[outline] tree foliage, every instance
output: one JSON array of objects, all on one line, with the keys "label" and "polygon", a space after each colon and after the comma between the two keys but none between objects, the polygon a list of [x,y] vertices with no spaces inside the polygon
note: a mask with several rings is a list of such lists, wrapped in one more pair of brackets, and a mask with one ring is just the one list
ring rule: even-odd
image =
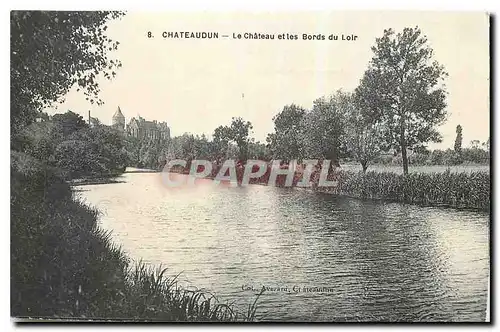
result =
[{"label": "tree foliage", "polygon": [[105,176],[122,170],[130,161],[127,151],[126,141],[121,133],[110,127],[102,125],[90,128],[76,113],[69,111],[63,114],[56,114],[49,120],[33,123],[28,126],[20,133],[25,138],[25,152],[41,161],[46,165],[58,167],[70,178],[94,175]]},{"label": "tree foliage", "polygon": [[379,156],[381,152],[388,148],[384,145],[385,127],[374,118],[370,117],[369,113],[363,112],[361,108],[355,103],[355,97],[351,94],[339,94],[339,106],[345,116],[345,123],[343,140],[345,141],[347,152],[361,164],[364,173],[372,161]]},{"label": "tree foliage", "polygon": [[258,141],[259,142],[250,142],[248,155],[249,159],[254,159],[268,161],[272,159],[271,153],[267,147],[267,145]]},{"label": "tree foliage", "polygon": [[245,120],[240,117],[233,117],[230,126],[225,126],[221,125],[214,130],[213,141],[216,154],[214,159],[221,160],[228,157],[228,152],[231,148],[231,143],[235,143],[238,149],[237,157],[241,160],[248,160],[249,146],[251,140],[250,135],[253,128],[251,122]]},{"label": "tree foliage", "polygon": [[139,138],[127,135],[122,135],[124,147],[123,148],[127,157],[128,166],[143,168],[157,169],[161,169],[165,163],[170,145],[170,138],[151,138],[145,137]]},{"label": "tree foliage", "polygon": [[490,138],[488,137],[487,141],[483,142],[483,144],[482,144],[485,149],[489,152],[490,150]]},{"label": "tree foliage", "polygon": [[481,144],[479,140],[472,140],[470,143],[470,147],[473,149],[479,149],[480,145]]},{"label": "tree foliage", "polygon": [[92,103],[103,104],[98,95],[100,91],[97,80],[100,75],[109,78],[115,77],[115,69],[121,66],[120,61],[108,57],[108,52],[117,49],[119,42],[109,39],[106,34],[108,20],[120,17],[124,13],[103,11],[80,11],[76,12],[62,11],[12,11],[10,23],[11,37],[10,69],[11,89],[11,132],[16,133],[23,127],[33,122],[43,108],[62,98],[75,84],[82,89],[88,100]]},{"label": "tree foliage", "polygon": [[274,125],[274,133],[269,134],[267,138],[267,144],[273,158],[288,161],[301,158],[303,154],[303,145],[300,139],[304,134],[304,129],[305,131],[303,120],[306,113],[306,109],[294,104],[284,106],[283,110],[273,117]]},{"label": "tree foliage", "polygon": [[246,121],[240,117],[233,117],[231,122],[230,131],[232,136],[232,140],[234,141],[238,148],[239,152],[238,156],[239,160],[246,161],[248,158],[248,146],[251,141],[250,137],[251,131],[253,127],[250,121]]},{"label": "tree foliage", "polygon": [[341,156],[346,152],[343,138],[345,127],[345,114],[341,105],[344,95],[341,91],[337,91],[336,93],[327,98],[323,97],[315,100],[311,111],[307,112],[303,120],[303,131],[301,139],[304,145],[303,152],[304,157],[310,159],[327,159],[332,161],[332,164],[338,164]]},{"label": "tree foliage", "polygon": [[344,135],[345,131],[347,111],[345,107],[345,102],[346,94],[340,91],[338,91],[328,97],[322,97],[314,100],[312,110],[307,110],[294,104],[285,106],[282,111],[273,118],[275,132],[268,135],[267,139],[268,147],[273,158],[282,160],[289,163],[290,160],[317,159],[327,159],[332,161],[332,164],[338,164],[339,159],[347,153],[347,148]]},{"label": "tree foliage", "polygon": [[228,156],[226,156],[232,136],[231,130],[229,127],[221,125],[214,130],[213,137],[213,149],[214,159],[219,160],[223,160]]},{"label": "tree foliage", "polygon": [[85,128],[75,132],[57,146],[55,152],[55,157],[56,165],[62,169],[68,171],[70,177],[77,177],[93,175],[106,176],[123,170],[127,165],[127,158],[124,150],[123,137],[118,131],[106,126],[99,126],[92,128]]},{"label": "tree foliage", "polygon": [[374,54],[356,92],[359,102],[363,109],[368,110],[384,124],[388,130],[386,140],[393,147],[398,149],[402,152],[404,174],[408,174],[408,162],[406,152],[407,148],[413,148],[429,142],[441,142],[441,137],[436,129],[446,118],[445,104],[446,92],[442,83],[447,74],[442,66],[437,61],[432,61],[433,51],[420,29],[416,28],[406,28],[400,33],[395,34],[392,29],[384,30],[384,35],[376,40],[376,44],[371,48]]},{"label": "tree foliage", "polygon": [[52,116],[52,121],[57,128],[61,132],[64,137],[66,137],[79,130],[88,127],[88,125],[83,118],[83,117],[69,110],[65,113],[59,113]]}]

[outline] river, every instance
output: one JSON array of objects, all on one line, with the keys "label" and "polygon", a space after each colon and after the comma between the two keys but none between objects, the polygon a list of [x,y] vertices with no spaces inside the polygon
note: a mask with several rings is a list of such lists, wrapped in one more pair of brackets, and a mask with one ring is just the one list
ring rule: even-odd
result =
[{"label": "river", "polygon": [[489,261],[489,214],[484,213],[352,199],[294,189],[252,185],[245,187],[216,187],[208,180],[189,188],[166,188],[159,173],[130,173],[121,176],[122,183],[80,186],[78,196],[103,212],[100,220],[102,228],[112,231],[113,238],[133,259],[167,267],[169,276],[181,273],[178,281],[185,286],[203,288],[215,293],[223,300],[236,301],[237,308],[244,312],[262,286],[277,288],[265,292],[258,301],[257,319],[285,321],[484,321],[486,313]]}]

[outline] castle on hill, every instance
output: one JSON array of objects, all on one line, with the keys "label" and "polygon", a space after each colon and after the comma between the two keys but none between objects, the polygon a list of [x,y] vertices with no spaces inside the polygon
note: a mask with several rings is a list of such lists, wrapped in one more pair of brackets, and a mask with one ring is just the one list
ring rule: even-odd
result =
[{"label": "castle on hill", "polygon": [[127,134],[136,138],[164,139],[170,139],[170,129],[166,122],[157,122],[156,120],[150,121],[146,120],[140,116],[131,118],[128,124],[126,125],[125,117],[122,112],[119,106],[112,118],[112,127]]}]

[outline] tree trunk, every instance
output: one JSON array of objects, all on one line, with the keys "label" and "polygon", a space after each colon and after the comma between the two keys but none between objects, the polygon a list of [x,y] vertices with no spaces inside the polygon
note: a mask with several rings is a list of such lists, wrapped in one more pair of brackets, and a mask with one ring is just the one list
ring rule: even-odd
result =
[{"label": "tree trunk", "polygon": [[365,161],[363,162],[361,162],[363,173],[365,174],[367,170],[368,166],[367,162]]},{"label": "tree trunk", "polygon": [[407,149],[405,133],[405,123],[403,115],[401,118],[401,134],[400,132],[401,138],[401,148],[403,167],[403,173],[404,175],[408,175],[408,166]]},{"label": "tree trunk", "polygon": [[403,169],[403,173],[404,175],[408,175],[409,171],[408,170],[408,161],[406,148],[406,144],[402,144],[402,155]]}]

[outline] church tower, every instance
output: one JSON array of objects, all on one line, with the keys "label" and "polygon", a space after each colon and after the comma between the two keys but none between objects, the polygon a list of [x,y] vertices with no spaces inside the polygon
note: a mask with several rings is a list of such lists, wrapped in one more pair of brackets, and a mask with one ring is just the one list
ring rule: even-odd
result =
[{"label": "church tower", "polygon": [[118,108],[112,118],[112,127],[113,127],[122,131],[124,131],[125,127],[125,118],[121,111],[120,107],[118,105]]}]

